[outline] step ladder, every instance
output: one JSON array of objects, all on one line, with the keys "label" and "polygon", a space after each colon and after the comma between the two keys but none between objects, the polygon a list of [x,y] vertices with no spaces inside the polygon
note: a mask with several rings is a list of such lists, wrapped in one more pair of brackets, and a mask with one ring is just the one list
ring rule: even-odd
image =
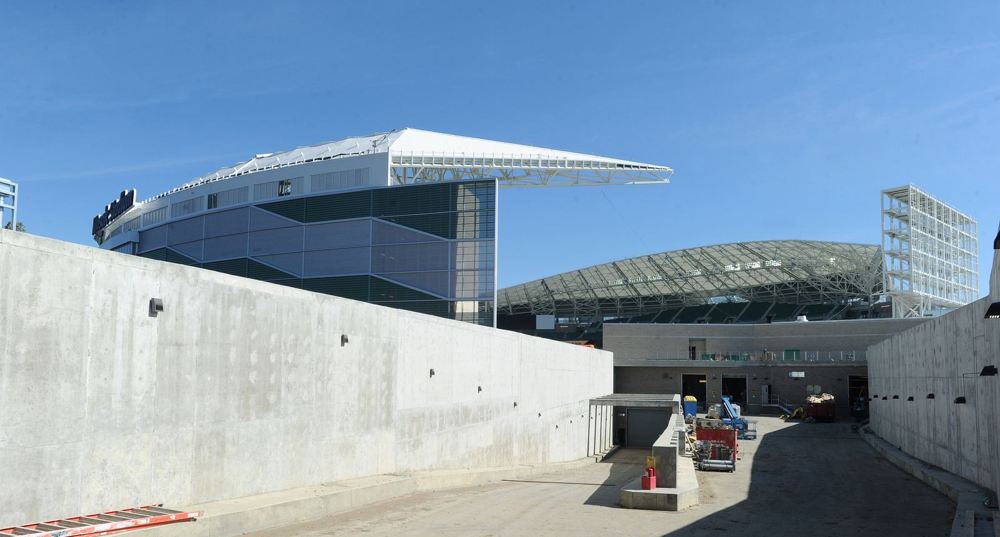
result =
[{"label": "step ladder", "polygon": [[165,508],[159,504],[97,514],[66,518],[42,523],[29,524],[0,530],[0,537],[21,536],[42,537],[101,536],[136,529],[184,521],[193,521],[202,515],[202,511],[181,511]]}]

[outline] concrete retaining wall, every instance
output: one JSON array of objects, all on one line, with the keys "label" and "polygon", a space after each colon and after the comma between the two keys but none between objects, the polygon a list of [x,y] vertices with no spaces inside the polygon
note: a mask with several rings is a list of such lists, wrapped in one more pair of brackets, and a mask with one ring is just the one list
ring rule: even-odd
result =
[{"label": "concrete retaining wall", "polygon": [[[608,353],[231,276],[0,230],[0,456],[0,527],[154,502],[186,505],[371,475],[443,469],[480,468],[574,460],[590,454],[595,422],[588,415],[588,399],[612,392],[612,355]],[[154,318],[147,313],[151,297],[163,299],[164,311]]]},{"label": "concrete retaining wall", "polygon": [[[871,427],[876,434],[911,455],[994,491],[1000,490],[1000,430],[997,425],[1000,414],[1000,376],[980,377],[979,373],[985,365],[1000,366],[1000,321],[983,318],[990,303],[1000,301],[1000,257],[994,259],[991,296],[901,333],[869,348],[870,391],[878,399],[871,402]],[[965,397],[966,404],[955,404],[957,397]],[[926,399],[931,392],[935,399]]]}]

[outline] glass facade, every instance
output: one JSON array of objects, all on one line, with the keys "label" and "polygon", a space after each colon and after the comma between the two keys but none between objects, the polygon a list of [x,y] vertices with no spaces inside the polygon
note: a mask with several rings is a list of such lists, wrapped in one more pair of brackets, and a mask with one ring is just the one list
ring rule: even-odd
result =
[{"label": "glass facade", "polygon": [[[496,182],[489,180],[393,187],[295,198],[298,191],[292,183],[290,199],[212,211],[140,231],[137,253],[142,256],[191,265],[323,293],[485,325],[493,325],[495,281]],[[198,197],[174,205],[171,212],[180,215],[205,207],[225,207],[230,198],[245,199],[246,192],[235,192],[230,196],[219,195],[205,203]]]}]

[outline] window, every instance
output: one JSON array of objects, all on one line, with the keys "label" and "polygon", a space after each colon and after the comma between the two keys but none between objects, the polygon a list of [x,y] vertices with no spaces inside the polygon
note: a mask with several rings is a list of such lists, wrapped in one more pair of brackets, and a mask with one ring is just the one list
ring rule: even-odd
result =
[{"label": "window", "polygon": [[212,194],[207,195],[207,209],[214,209],[218,207],[218,194]]},{"label": "window", "polygon": [[278,182],[278,193],[277,193],[279,197],[283,196],[287,196],[292,194],[292,179],[286,179]]}]

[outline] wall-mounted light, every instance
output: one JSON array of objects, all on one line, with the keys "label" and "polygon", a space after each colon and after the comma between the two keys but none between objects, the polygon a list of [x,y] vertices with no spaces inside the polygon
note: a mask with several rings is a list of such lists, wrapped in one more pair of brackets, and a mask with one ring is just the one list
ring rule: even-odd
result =
[{"label": "wall-mounted light", "polygon": [[150,298],[149,303],[149,317],[157,317],[158,313],[164,311],[162,299],[158,298]]},{"label": "wall-mounted light", "polygon": [[349,337],[345,334],[342,334],[340,338],[340,343],[343,348],[349,341]]},{"label": "wall-mounted light", "polygon": [[1000,319],[1000,302],[993,302],[987,309],[984,319]]},{"label": "wall-mounted light", "polygon": [[954,401],[955,404],[966,404],[966,397],[962,396],[958,396]]},{"label": "wall-mounted light", "polygon": [[895,395],[894,394],[893,399],[899,399],[899,395]]},{"label": "wall-mounted light", "polygon": [[432,377],[436,374],[434,369],[432,367],[429,371],[429,377]]},{"label": "wall-mounted light", "polygon": [[935,395],[934,393],[930,393],[925,397],[928,399],[935,399]]},{"label": "wall-mounted light", "polygon": [[887,396],[884,396],[880,399],[884,400],[887,400]]},{"label": "wall-mounted light", "polygon": [[513,407],[516,408],[517,408],[518,404],[515,400],[513,403]]},{"label": "wall-mounted light", "polygon": [[998,369],[996,365],[988,365],[983,367],[979,375],[980,376],[997,376],[998,372]]},{"label": "wall-mounted light", "polygon": [[477,393],[481,393],[482,392],[482,388],[481,386],[477,386]]},{"label": "wall-mounted light", "polygon": [[907,401],[914,401],[914,397],[913,396],[909,396],[907,399]]}]

